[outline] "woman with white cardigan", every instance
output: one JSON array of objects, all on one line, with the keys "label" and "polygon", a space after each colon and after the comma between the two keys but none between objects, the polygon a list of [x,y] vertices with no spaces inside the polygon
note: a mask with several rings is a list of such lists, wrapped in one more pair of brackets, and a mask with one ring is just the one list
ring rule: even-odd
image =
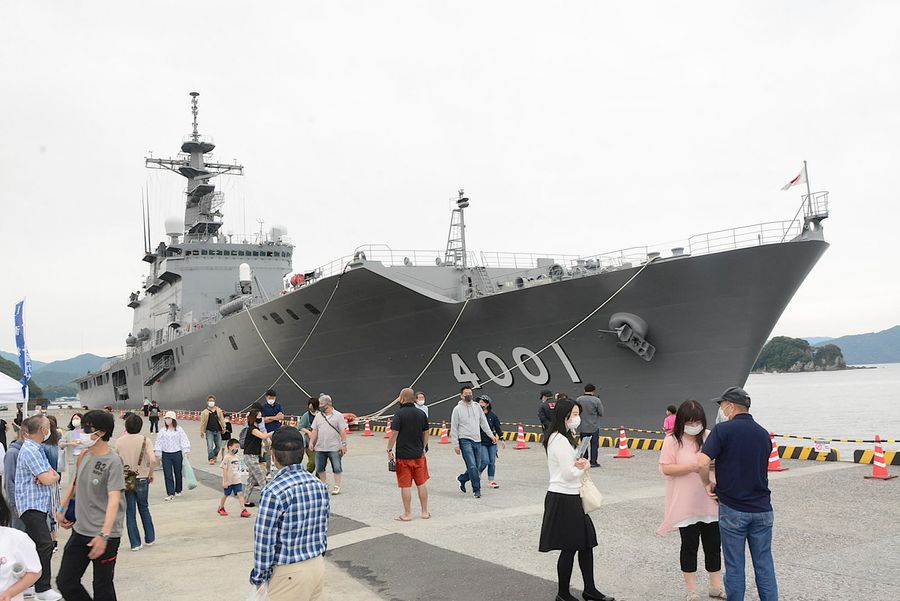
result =
[{"label": "woman with white cardigan", "polygon": [[558,593],[555,601],[578,601],[570,592],[570,582],[576,551],[584,582],[584,589],[582,596],[585,601],[616,601],[613,597],[606,596],[595,587],[592,549],[597,546],[596,532],[591,518],[584,512],[580,495],[581,478],[590,465],[587,459],[576,457],[574,433],[580,424],[580,405],[576,402],[566,399],[557,402],[550,426],[545,433],[543,443],[548,457],[549,485],[546,496],[539,548],[540,553],[559,549],[560,553],[557,565],[558,579]]}]

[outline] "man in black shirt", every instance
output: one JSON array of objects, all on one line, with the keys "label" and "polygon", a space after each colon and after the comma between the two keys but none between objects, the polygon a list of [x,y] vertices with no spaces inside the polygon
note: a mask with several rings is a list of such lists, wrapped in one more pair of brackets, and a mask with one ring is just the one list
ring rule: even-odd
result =
[{"label": "man in black shirt", "polygon": [[425,452],[429,437],[429,428],[428,419],[423,412],[416,407],[414,390],[410,388],[404,388],[400,393],[399,400],[400,406],[392,419],[392,434],[388,442],[387,451],[390,462],[396,460],[396,475],[403,504],[403,513],[395,519],[399,521],[411,521],[411,492],[412,482],[416,483],[421,510],[422,520],[431,518],[427,508],[428,498],[426,483],[429,477]]},{"label": "man in black shirt", "polygon": [[542,425],[544,432],[546,432],[553,420],[555,409],[556,401],[553,397],[552,391],[548,390],[542,390],[540,393],[540,398],[541,404],[538,413],[538,417]]}]

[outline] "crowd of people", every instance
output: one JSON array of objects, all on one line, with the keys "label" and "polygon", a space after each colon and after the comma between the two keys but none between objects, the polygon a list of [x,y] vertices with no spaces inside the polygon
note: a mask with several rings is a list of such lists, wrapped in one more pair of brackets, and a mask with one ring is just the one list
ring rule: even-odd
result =
[{"label": "crowd of people", "polygon": [[[29,592],[35,600],[115,600],[114,570],[121,539],[126,531],[132,552],[155,543],[156,535],[149,504],[149,487],[159,466],[163,470],[167,502],[183,494],[185,463],[192,444],[173,411],[162,412],[156,402],[146,401],[142,409],[156,440],[143,434],[144,420],[136,413],[124,414],[124,433],[113,441],[116,420],[110,410],[75,412],[64,431],[44,412],[16,421],[17,437],[4,452],[0,506],[0,543],[17,570],[0,567],[0,599],[16,600]],[[331,496],[342,494],[342,462],[348,451],[345,420],[326,393],[310,399],[297,425],[285,426],[285,413],[272,389],[248,411],[246,425],[235,439],[231,419],[210,395],[200,417],[200,436],[206,443],[208,463],[222,468],[222,492],[216,513],[228,517],[227,500],[236,496],[240,518],[253,517],[248,508],[258,507],[254,529],[254,562],[249,581],[272,601],[321,598]],[[710,598],[742,600],[746,586],[744,575],[745,549],[749,545],[760,601],[778,600],[771,546],[773,518],[767,475],[770,438],[749,414],[750,396],[735,386],[718,397],[720,423],[709,430],[703,405],[693,399],[667,408],[659,467],[666,484],[664,518],[657,534],[680,533],[679,560],[687,601],[699,601],[698,554],[702,545]],[[541,391],[539,412],[549,475],[538,551],[558,551],[556,601],[572,601],[570,582],[576,555],[584,584],[582,599],[615,601],[595,586],[593,550],[598,544],[595,526],[582,498],[590,469],[600,467],[598,454],[603,406],[595,386],[588,384],[577,399],[547,390]],[[414,519],[412,486],[416,487],[420,519],[430,519],[428,500],[430,426],[425,393],[406,388],[400,391],[387,443],[388,469],[395,473],[403,510],[395,519],[403,523]],[[491,398],[464,385],[450,418],[450,440],[465,470],[456,477],[461,491],[480,499],[483,473],[487,470],[487,485],[497,489],[496,460],[504,435]],[[58,528],[72,530],[64,548],[55,590],[52,586],[50,560],[55,551]],[[93,567],[93,598],[80,582],[89,564]],[[327,466],[331,466],[333,485],[328,486]]]}]

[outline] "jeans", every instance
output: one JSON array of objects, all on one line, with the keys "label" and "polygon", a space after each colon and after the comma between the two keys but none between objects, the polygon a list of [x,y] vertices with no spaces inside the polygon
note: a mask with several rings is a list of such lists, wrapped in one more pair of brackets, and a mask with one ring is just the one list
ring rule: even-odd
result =
[{"label": "jeans", "polygon": [[91,549],[88,545],[93,538],[78,533],[73,530],[64,550],[57,581],[58,589],[67,601],[91,601],[92,598],[80,582],[89,564],[93,562],[93,601],[117,601],[113,580],[118,548],[120,543],[120,538],[110,538],[107,542],[106,550],[99,558],[92,560],[87,557]]},{"label": "jeans", "polygon": [[[594,432],[582,432],[581,434],[582,438],[590,436],[590,440],[589,461],[591,465],[598,465],[599,445],[600,434],[599,430]],[[588,456],[586,452],[585,457]]]},{"label": "jeans", "polygon": [[492,481],[495,479],[496,467],[496,461],[498,450],[498,445],[481,443],[480,456],[480,462],[479,473],[483,472],[486,467],[487,469],[488,479]]},{"label": "jeans", "polygon": [[330,460],[333,474],[338,474],[342,473],[342,457],[340,451],[316,451],[315,456],[315,464],[316,472],[321,474],[325,473],[327,464]]},{"label": "jeans", "polygon": [[183,463],[183,455],[181,451],[172,453],[162,452],[162,459],[166,491],[168,496],[172,496],[176,493],[181,493],[183,485],[182,473]]},{"label": "jeans", "polygon": [[773,512],[750,513],[738,511],[720,503],[719,508],[719,526],[726,572],[723,580],[729,601],[743,601],[745,592],[745,545],[749,545],[760,601],[778,601],[778,593],[771,547],[772,533],[774,519]]},{"label": "jeans", "polygon": [[154,417],[149,417],[150,429],[150,433],[159,432],[159,417]]},{"label": "jeans", "polygon": [[42,568],[41,575],[35,584],[35,591],[39,593],[49,590],[51,581],[51,559],[53,551],[53,543],[48,523],[48,513],[35,510],[26,510],[20,517],[25,526],[25,531],[35,544]]},{"label": "jeans", "polygon": [[141,547],[142,542],[137,523],[137,516],[139,512],[145,535],[146,542],[151,543],[155,541],[155,531],[148,504],[149,480],[145,478],[137,480],[135,491],[125,491],[126,499],[126,524],[131,548]]},{"label": "jeans", "polygon": [[208,460],[216,459],[217,458],[222,445],[222,435],[220,431],[206,431],[205,437],[208,453]]},{"label": "jeans", "polygon": [[481,448],[481,442],[460,438],[459,443],[460,451],[466,466],[466,471],[458,476],[458,480],[462,485],[469,480],[472,484],[473,492],[480,495]]}]

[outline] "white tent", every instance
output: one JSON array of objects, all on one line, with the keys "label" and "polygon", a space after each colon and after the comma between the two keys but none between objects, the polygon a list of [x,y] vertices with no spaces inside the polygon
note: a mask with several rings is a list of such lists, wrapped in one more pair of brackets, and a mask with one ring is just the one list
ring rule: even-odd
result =
[{"label": "white tent", "polygon": [[0,373],[0,402],[9,403],[23,402],[22,388],[20,382],[3,373]]}]

